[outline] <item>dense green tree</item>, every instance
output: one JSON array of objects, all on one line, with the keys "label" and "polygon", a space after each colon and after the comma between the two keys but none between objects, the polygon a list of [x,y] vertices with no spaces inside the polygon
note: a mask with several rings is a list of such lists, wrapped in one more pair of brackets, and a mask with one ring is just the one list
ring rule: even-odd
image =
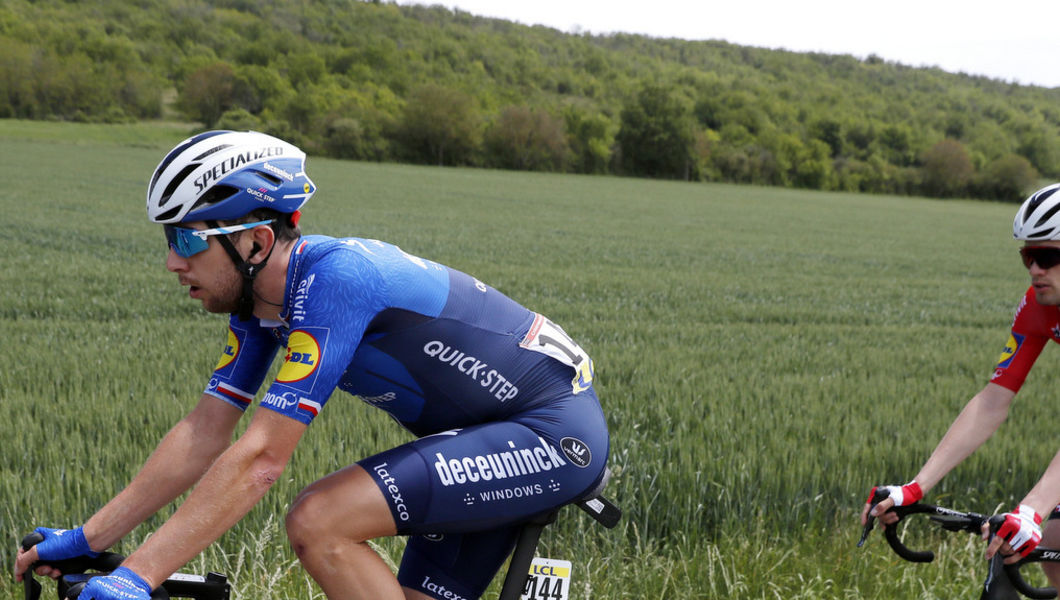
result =
[{"label": "dense green tree", "polygon": [[11,39],[0,38],[0,118],[39,118],[34,90],[35,82],[33,63],[35,51],[31,46]]},{"label": "dense green tree", "polygon": [[397,137],[403,145],[408,158],[422,162],[439,165],[467,164],[481,137],[481,118],[470,96],[460,91],[434,84],[427,84],[417,88],[411,93],[400,119]]},{"label": "dense green tree", "polygon": [[824,142],[818,139],[813,139],[802,147],[794,162],[794,174],[792,178],[793,184],[798,187],[827,190],[836,189],[838,182],[831,158],[831,148]]},{"label": "dense green tree", "polygon": [[[964,192],[989,197],[1008,196],[1023,170],[1015,155],[1045,177],[1060,179],[1060,91],[908,66],[879,59],[743,47],[719,41],[692,42],[627,34],[568,34],[545,27],[530,27],[435,6],[349,0],[243,0],[119,1],[9,0],[0,3],[0,117],[116,121],[172,115],[174,106],[205,127],[249,123],[296,142],[313,153],[372,160],[407,160],[436,164],[493,164],[504,108],[523,106],[561,116],[570,153],[564,168],[587,173],[621,172],[638,175],[910,194],[954,193],[938,172],[929,177],[923,160],[942,152],[934,146],[947,138],[962,143],[975,174]],[[554,170],[556,161],[510,159],[508,164]],[[489,137],[483,137],[483,123],[494,123]]]},{"label": "dense green tree", "polygon": [[1026,196],[1037,186],[1038,178],[1038,173],[1027,159],[1015,154],[1009,154],[993,161],[975,178],[974,189],[978,196],[1008,202],[1022,202]]},{"label": "dense green tree", "polygon": [[497,121],[490,126],[485,133],[484,146],[488,157],[486,165],[519,170],[564,171],[570,157],[563,120],[549,114],[545,111],[524,106],[511,106],[503,109]]},{"label": "dense green tree", "polygon": [[695,162],[693,156],[696,130],[690,103],[672,87],[656,84],[648,84],[621,110],[621,127],[616,137],[616,141],[621,151],[622,170],[633,175],[682,179],[690,179]]},{"label": "dense green tree", "polygon": [[571,165],[575,172],[591,174],[600,174],[608,172],[613,151],[612,147],[615,139],[615,125],[607,116],[599,112],[577,106],[571,105],[563,112],[567,134],[568,146],[571,152]]},{"label": "dense green tree", "polygon": [[925,151],[922,158],[922,189],[930,195],[940,197],[951,197],[960,196],[965,194],[974,174],[974,169],[968,153],[963,144],[956,140],[944,139]]},{"label": "dense green tree", "polygon": [[180,93],[179,104],[186,116],[207,126],[211,126],[228,110],[236,106],[237,88],[238,83],[233,67],[226,62],[215,62],[204,66],[190,73],[185,80]]}]

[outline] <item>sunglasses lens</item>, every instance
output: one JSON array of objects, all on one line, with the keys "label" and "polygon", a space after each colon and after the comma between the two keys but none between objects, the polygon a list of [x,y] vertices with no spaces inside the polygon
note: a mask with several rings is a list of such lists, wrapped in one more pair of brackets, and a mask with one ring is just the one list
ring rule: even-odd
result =
[{"label": "sunglasses lens", "polygon": [[195,230],[166,225],[164,228],[167,241],[170,247],[181,257],[187,258],[205,250],[209,247],[206,240],[194,235]]},{"label": "sunglasses lens", "polygon": [[1020,253],[1025,267],[1030,268],[1032,264],[1037,264],[1040,269],[1049,269],[1060,263],[1060,248],[1048,247],[1025,247],[1020,249]]}]

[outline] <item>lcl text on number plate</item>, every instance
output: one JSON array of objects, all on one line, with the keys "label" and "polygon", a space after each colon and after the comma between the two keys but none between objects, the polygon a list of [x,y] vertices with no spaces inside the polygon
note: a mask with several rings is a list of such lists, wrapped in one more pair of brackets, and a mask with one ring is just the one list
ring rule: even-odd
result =
[{"label": "lcl text on number plate", "polygon": [[532,562],[527,583],[520,600],[569,600],[571,561],[535,557]]}]

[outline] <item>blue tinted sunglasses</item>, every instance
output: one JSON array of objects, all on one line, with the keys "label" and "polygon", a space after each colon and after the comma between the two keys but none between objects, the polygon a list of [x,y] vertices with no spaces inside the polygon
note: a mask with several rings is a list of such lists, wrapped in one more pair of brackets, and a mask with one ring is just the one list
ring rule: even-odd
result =
[{"label": "blue tinted sunglasses", "polygon": [[180,257],[187,258],[206,250],[208,246],[208,237],[215,235],[224,235],[253,228],[260,225],[266,225],[271,223],[275,220],[264,220],[256,222],[201,230],[165,225],[164,230],[169,247]]}]

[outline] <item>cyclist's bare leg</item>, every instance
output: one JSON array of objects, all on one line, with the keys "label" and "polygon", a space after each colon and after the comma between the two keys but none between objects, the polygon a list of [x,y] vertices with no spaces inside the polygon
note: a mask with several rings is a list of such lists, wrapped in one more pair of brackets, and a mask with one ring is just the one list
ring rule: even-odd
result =
[{"label": "cyclist's bare leg", "polygon": [[330,599],[347,598],[370,600],[404,600],[406,596],[390,568],[366,542],[371,539],[396,535],[396,527],[386,500],[370,475],[358,465],[352,465],[318,480],[300,492],[289,510],[286,521],[287,533],[293,548],[302,564]]},{"label": "cyclist's bare leg", "polygon": [[[1040,546],[1048,548],[1060,548],[1060,519],[1054,519],[1047,520],[1043,530],[1043,534]],[[1049,580],[1050,585],[1060,590],[1060,563],[1048,562],[1041,563],[1042,568]]]}]

